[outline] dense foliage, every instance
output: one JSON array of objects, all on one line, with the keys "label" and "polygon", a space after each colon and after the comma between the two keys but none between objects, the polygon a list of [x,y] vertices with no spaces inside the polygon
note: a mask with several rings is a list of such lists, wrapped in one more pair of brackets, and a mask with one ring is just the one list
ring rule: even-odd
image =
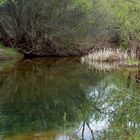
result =
[{"label": "dense foliage", "polygon": [[[104,41],[116,43],[117,46],[124,47],[137,47],[139,43],[140,37],[140,13],[140,1],[138,0],[90,0],[39,0],[1,0],[0,3],[0,36],[1,40],[7,38],[13,38],[10,45],[14,47],[17,46],[23,48],[27,46],[31,48],[35,48],[44,46],[48,45],[51,46],[50,40],[53,42],[57,42],[54,46],[58,46],[60,42],[60,44],[64,44],[63,40],[72,42],[73,41],[89,41],[94,40],[94,43],[97,43],[97,39],[100,42]],[[103,46],[100,45],[100,47],[105,47]]]}]

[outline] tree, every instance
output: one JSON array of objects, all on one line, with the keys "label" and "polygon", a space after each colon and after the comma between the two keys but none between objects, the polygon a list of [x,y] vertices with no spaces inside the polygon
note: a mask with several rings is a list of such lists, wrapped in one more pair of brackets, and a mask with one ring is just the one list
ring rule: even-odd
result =
[{"label": "tree", "polygon": [[[89,2],[92,0],[85,1],[81,1],[77,0],[76,2],[72,0],[47,0],[49,1],[43,0],[40,1],[36,0],[7,0],[1,7],[0,11],[1,17],[0,21],[1,25],[8,36],[9,37],[13,38],[14,42],[13,46],[20,46],[20,48],[25,49],[24,47],[27,46],[29,50],[34,48],[38,48],[39,47],[44,46],[47,44],[51,46],[47,41],[50,40],[53,42],[52,39],[57,38],[69,40],[71,40],[76,37],[75,35],[79,34],[83,34],[87,29],[86,25],[87,19],[86,15],[89,13],[89,9],[90,7]],[[80,29],[85,28],[82,30]],[[18,45],[21,44],[22,46]]]}]

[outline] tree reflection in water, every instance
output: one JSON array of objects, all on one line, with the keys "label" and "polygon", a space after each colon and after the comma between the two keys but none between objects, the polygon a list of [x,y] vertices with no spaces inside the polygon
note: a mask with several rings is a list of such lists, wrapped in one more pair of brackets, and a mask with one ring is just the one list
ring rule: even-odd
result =
[{"label": "tree reflection in water", "polygon": [[140,115],[138,114],[140,106],[139,85],[136,81],[131,78],[131,82],[129,82],[129,89],[127,89],[128,85],[128,79],[129,73],[125,71],[121,72],[107,73],[100,73],[88,70],[78,62],[78,59],[72,59],[65,58],[61,59],[44,59],[26,60],[16,65],[11,74],[1,74],[0,77],[0,135],[5,139],[11,140],[16,139],[35,139],[43,140],[47,138],[51,140],[56,139],[94,139],[126,139],[138,134],[138,129],[140,122]]}]

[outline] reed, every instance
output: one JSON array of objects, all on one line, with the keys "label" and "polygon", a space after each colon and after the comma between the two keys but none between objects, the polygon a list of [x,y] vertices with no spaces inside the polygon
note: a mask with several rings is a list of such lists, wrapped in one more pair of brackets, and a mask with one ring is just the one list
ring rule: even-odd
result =
[{"label": "reed", "polygon": [[82,62],[108,62],[121,61],[126,60],[128,57],[128,55],[126,51],[123,51],[119,49],[113,49],[115,50],[111,49],[106,49],[102,50],[96,51],[93,50],[92,52],[85,56],[81,58]]},{"label": "reed", "polygon": [[120,68],[125,66],[130,67],[135,67],[139,66],[139,60],[136,59],[136,55],[133,53],[132,52],[131,57],[128,52],[129,51],[123,51],[119,49],[105,49],[101,50],[93,50],[87,55],[82,57],[81,59],[82,63],[88,64],[89,68],[91,69],[95,69],[101,71],[105,71],[120,70]]}]

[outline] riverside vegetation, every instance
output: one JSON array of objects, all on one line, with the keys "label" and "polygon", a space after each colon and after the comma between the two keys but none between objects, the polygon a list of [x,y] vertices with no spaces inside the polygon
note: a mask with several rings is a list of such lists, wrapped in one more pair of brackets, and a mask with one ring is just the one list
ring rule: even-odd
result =
[{"label": "riverside vegetation", "polygon": [[134,0],[133,1],[127,0],[99,0],[101,1],[95,0],[42,0],[41,1],[35,0],[0,0],[0,39],[5,45],[9,47],[16,48],[26,55],[33,56],[62,56],[83,55],[88,53],[91,49],[95,47],[106,48],[123,48],[131,50],[138,50],[137,56],[139,54],[140,28],[140,0]]},{"label": "riverside vegetation", "polygon": [[[140,140],[140,59],[140,0],[0,0],[0,140],[71,140]],[[63,57],[65,56],[79,56],[77,57]]]},{"label": "riverside vegetation", "polygon": [[128,51],[124,51],[120,49],[105,49],[103,50],[95,50],[91,51],[88,55],[86,55],[81,58],[81,62],[84,63],[88,64],[90,67],[94,67],[98,69],[99,70],[113,70],[113,69],[115,70],[120,68],[121,67],[139,67],[140,65],[140,60],[139,56],[136,55],[136,52],[132,52],[128,53]]},{"label": "riverside vegetation", "polygon": [[7,60],[16,59],[20,59],[24,57],[15,49],[13,48],[5,48],[5,47],[1,42],[0,44],[0,60]]}]

